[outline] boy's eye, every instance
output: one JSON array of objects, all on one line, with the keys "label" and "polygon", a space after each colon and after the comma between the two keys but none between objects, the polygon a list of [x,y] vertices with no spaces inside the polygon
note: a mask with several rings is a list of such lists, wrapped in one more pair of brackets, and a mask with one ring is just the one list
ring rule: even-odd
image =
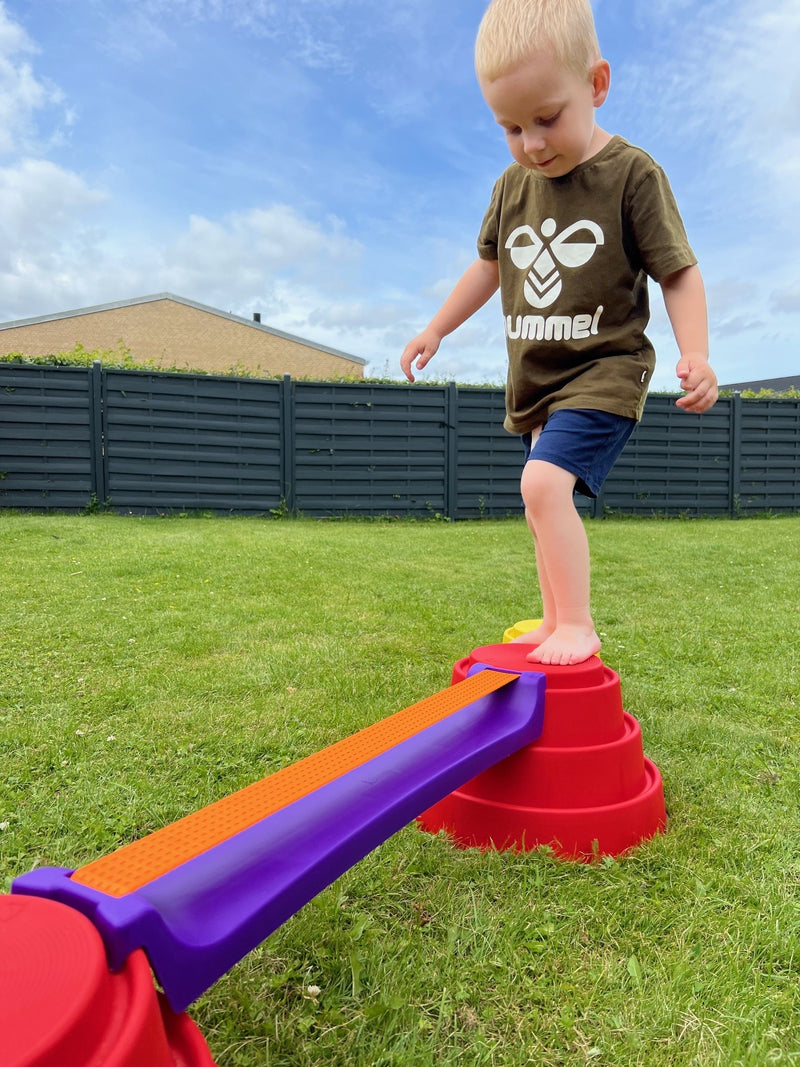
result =
[{"label": "boy's eye", "polygon": [[540,125],[547,128],[552,126],[556,123],[562,113],[558,112],[550,117],[540,119],[539,122]]},{"label": "boy's eye", "polygon": [[520,127],[516,126],[512,126],[510,127],[506,127],[505,131],[507,136],[518,136],[521,132]]}]

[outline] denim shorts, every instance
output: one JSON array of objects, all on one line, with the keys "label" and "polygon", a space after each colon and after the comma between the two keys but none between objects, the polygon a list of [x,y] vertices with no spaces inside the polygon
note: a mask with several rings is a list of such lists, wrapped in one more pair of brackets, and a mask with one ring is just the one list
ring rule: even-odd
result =
[{"label": "denim shorts", "polygon": [[599,410],[565,408],[556,410],[549,416],[533,446],[531,433],[522,434],[522,439],[525,450],[525,462],[531,459],[542,460],[553,464],[575,475],[577,479],[576,490],[586,496],[595,497],[636,426],[636,420]]}]

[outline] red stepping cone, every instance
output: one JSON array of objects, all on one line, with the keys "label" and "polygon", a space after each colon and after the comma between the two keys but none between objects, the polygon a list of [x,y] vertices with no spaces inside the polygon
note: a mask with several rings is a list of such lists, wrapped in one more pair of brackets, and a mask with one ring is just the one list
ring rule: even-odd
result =
[{"label": "red stepping cone", "polygon": [[543,734],[539,739],[474,778],[422,814],[419,820],[422,828],[433,833],[445,828],[458,844],[466,847],[531,849],[548,844],[561,857],[584,861],[598,855],[619,855],[666,828],[666,816],[662,779],[656,766],[644,756],[640,724],[623,709],[619,676],[595,656],[575,666],[554,666],[530,663],[525,658],[532,646],[511,642],[479,647],[454,665],[453,683],[460,681],[475,662],[520,673],[533,670],[546,676]]}]

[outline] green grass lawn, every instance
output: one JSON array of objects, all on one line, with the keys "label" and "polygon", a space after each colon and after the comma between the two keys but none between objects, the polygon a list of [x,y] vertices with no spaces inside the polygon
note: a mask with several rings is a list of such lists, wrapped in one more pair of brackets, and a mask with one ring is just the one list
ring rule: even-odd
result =
[{"label": "green grass lawn", "polygon": [[[798,727],[800,518],[727,521],[606,520],[587,523],[594,562],[593,605],[606,663],[621,674],[624,705],[642,724],[645,749],[664,775],[670,830],[620,860],[580,866],[546,855],[460,851],[410,825],[317,897],[190,1008],[221,1067],[557,1065],[748,1067],[800,1064],[800,731]],[[242,519],[0,515],[2,602],[0,606],[0,892],[35,865],[78,866],[448,685],[453,662],[538,610],[530,538],[522,520],[461,523],[267,521]]]}]

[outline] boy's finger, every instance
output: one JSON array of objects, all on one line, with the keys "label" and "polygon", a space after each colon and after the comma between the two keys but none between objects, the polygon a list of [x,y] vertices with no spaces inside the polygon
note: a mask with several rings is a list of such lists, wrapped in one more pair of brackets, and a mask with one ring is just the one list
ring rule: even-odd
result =
[{"label": "boy's finger", "polygon": [[711,391],[707,384],[704,389],[701,384],[697,388],[678,400],[676,404],[684,410],[702,412],[709,409],[714,403],[716,399],[715,391]]}]

